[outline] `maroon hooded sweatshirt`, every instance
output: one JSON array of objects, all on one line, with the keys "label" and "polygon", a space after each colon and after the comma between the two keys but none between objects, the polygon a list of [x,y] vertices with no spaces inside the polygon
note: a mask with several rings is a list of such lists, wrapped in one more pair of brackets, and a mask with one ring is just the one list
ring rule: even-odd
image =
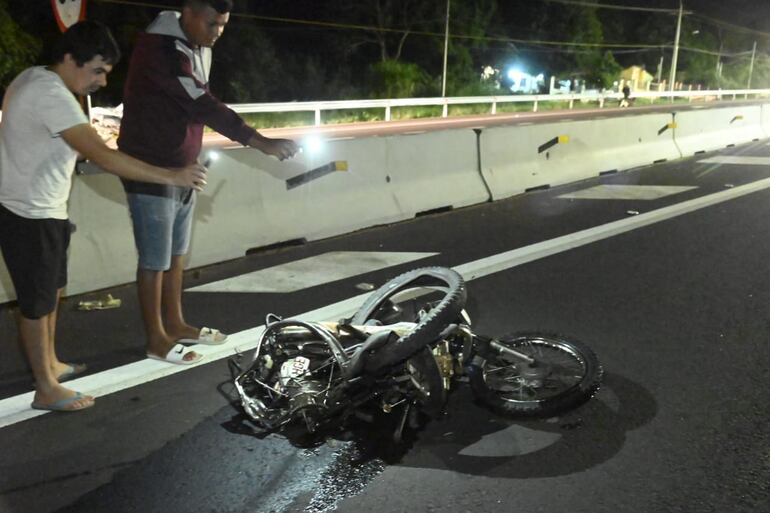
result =
[{"label": "maroon hooded sweatshirt", "polygon": [[[120,150],[143,161],[162,167],[182,167],[195,163],[201,150],[204,125],[233,140],[246,145],[256,132],[243,121],[240,116],[211,94],[208,88],[211,54],[211,48],[192,47],[181,29],[178,12],[164,11],[157,17],[144,33],[139,35],[131,58],[124,93],[124,112],[117,144]],[[172,186],[123,180],[125,192],[171,197]]]}]

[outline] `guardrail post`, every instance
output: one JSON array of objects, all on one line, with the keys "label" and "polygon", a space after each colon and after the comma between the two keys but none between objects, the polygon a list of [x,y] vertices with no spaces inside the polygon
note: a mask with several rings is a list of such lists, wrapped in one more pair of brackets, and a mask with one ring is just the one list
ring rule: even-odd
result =
[{"label": "guardrail post", "polygon": [[737,98],[737,93],[733,93],[733,100],[736,100]]},{"label": "guardrail post", "polygon": [[443,116],[444,118],[448,117],[448,104],[445,99],[443,106],[442,114],[442,118]]},{"label": "guardrail post", "polygon": [[391,106],[389,105],[386,106],[385,115],[385,121],[391,121]]},{"label": "guardrail post", "polygon": [[315,111],[315,126],[320,126],[321,124],[321,110],[320,108],[316,108]]},{"label": "guardrail post", "polygon": [[599,104],[600,108],[604,108],[605,98],[602,96],[600,99]]},{"label": "guardrail post", "polygon": [[492,102],[491,114],[494,115],[496,115],[497,110],[496,107],[496,102],[494,99]]},{"label": "guardrail post", "polygon": [[538,110],[538,100],[536,97],[534,103],[533,108],[533,112],[537,112]]},{"label": "guardrail post", "polygon": [[574,95],[571,95],[569,104],[569,108],[571,111],[574,107]]}]

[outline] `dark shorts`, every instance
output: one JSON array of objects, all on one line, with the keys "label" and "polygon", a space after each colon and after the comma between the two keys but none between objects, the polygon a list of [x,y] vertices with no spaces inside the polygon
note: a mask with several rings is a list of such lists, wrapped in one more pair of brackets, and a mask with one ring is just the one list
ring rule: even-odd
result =
[{"label": "dark shorts", "polygon": [[63,288],[67,282],[67,251],[70,241],[70,224],[68,220],[50,219],[30,219],[15,215],[0,204],[0,248],[16,292],[19,309],[24,317],[30,319],[38,319],[54,311],[56,306],[58,289]]}]

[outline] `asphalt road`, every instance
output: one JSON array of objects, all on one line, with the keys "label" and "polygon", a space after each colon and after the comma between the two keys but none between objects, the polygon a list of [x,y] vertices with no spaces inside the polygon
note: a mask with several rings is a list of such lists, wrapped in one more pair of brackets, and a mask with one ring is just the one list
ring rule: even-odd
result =
[{"label": "asphalt road", "polygon": [[[532,329],[569,334],[592,346],[607,373],[601,391],[586,405],[556,418],[525,421],[503,419],[476,405],[463,385],[452,393],[445,415],[427,425],[404,447],[390,447],[377,432],[358,442],[336,442],[313,449],[296,448],[279,435],[259,438],[227,399],[232,396],[227,365],[221,360],[99,397],[95,408],[74,414],[48,414],[0,428],[0,509],[3,513],[86,512],[343,512],[540,512],[551,513],[680,512],[760,513],[770,505],[770,343],[770,272],[770,182],[769,166],[698,163],[709,155],[653,166],[308,244],[271,250],[187,273],[189,287],[333,251],[436,252],[435,256],[290,293],[185,293],[187,317],[235,333],[260,325],[266,312],[295,315],[360,294],[357,283],[382,284],[387,278],[419,265],[458,266],[561,237],[658,212],[674,212],[665,219],[569,249],[518,265],[469,281],[468,309],[477,332],[495,334]],[[109,373],[143,359],[142,335],[132,286],[108,291],[125,302],[119,310],[76,312],[75,303],[98,295],[70,298],[62,306],[59,343],[63,357],[87,363],[91,373]],[[10,309],[0,306],[0,333],[4,354],[0,364],[0,396],[7,400],[30,390],[30,376],[16,347]],[[558,196],[599,185],[690,186],[695,188],[655,199],[566,199]],[[764,141],[725,150],[719,154],[770,157],[770,146]],[[689,212],[675,210],[698,201],[705,203]]]}]

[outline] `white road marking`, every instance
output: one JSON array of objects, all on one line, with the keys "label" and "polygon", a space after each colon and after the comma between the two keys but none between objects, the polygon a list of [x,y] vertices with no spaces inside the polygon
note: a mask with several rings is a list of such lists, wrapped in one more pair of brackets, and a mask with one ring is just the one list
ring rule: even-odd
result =
[{"label": "white road marking", "polygon": [[[463,264],[454,268],[469,281],[543,258],[653,224],[704,208],[770,188],[769,178],[627,218],[556,238]],[[99,397],[181,372],[195,366],[213,362],[231,356],[237,351],[244,352],[254,349],[258,336],[265,329],[263,325],[230,335],[226,344],[219,346],[195,346],[195,350],[206,356],[202,362],[189,366],[174,365],[147,359],[68,382],[68,387]],[[29,409],[33,391],[16,396],[0,400],[0,428],[42,415],[47,412]],[[336,319],[352,315],[371,293],[365,293],[300,315],[296,318],[307,320],[321,320]]]},{"label": "white road marking", "polygon": [[392,252],[339,251],[326,253],[199,286],[186,290],[191,292],[285,293],[292,292],[394,266],[437,255],[436,253]]},{"label": "white road marking", "polygon": [[770,157],[749,156],[725,155],[723,156],[716,156],[697,161],[699,163],[728,164],[747,165],[770,166]]},{"label": "white road marking", "polygon": [[599,185],[589,188],[561,195],[557,197],[563,199],[620,200],[654,200],[670,195],[677,194],[697,188],[693,186],[656,186],[634,185]]}]

